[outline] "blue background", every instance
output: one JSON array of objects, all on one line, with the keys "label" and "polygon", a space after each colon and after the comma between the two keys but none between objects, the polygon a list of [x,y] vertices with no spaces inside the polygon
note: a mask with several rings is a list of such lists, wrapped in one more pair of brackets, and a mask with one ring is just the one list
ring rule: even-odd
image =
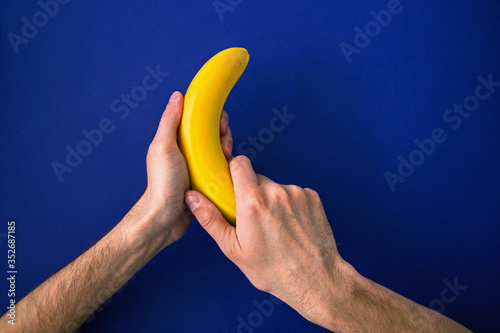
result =
[{"label": "blue background", "polygon": [[[6,252],[7,221],[17,221],[18,296],[23,295],[77,256],[121,219],[144,191],[146,183],[145,156],[168,98],[175,89],[184,92],[200,67],[213,55],[226,47],[239,46],[249,49],[250,63],[226,102],[237,155],[239,145],[269,126],[275,108],[297,116],[253,158],[254,170],[282,183],[292,183],[319,191],[342,255],[365,276],[425,306],[439,304],[446,279],[467,286],[453,302],[445,305],[444,314],[477,331],[500,331],[499,306],[500,159],[499,155],[500,91],[495,92],[455,131],[442,119],[445,111],[474,93],[480,75],[500,82],[500,3],[496,1],[401,1],[402,11],[348,61],[339,46],[343,42],[353,45],[356,25],[362,29],[373,19],[369,11],[387,9],[388,0],[360,1],[232,1],[231,9],[219,15],[212,1],[117,1],[111,4],[98,1],[69,1],[15,52],[7,34],[22,35],[23,15],[31,22],[41,8],[36,2],[2,1],[0,87],[1,123],[0,248]],[[182,239],[160,253],[82,327],[82,332],[237,332],[238,318],[258,317],[254,303],[268,300],[270,296],[255,289],[235,265],[226,259],[206,232],[195,221]],[[406,158],[417,148],[413,140],[430,138],[434,128],[442,128],[448,137],[403,183],[397,183],[393,194],[383,174],[387,171],[397,173],[399,154]],[[60,182],[50,163],[65,161],[67,144],[74,149],[84,137],[81,131],[95,129],[103,118],[109,118],[116,128]],[[111,103],[142,83],[146,67],[157,67],[170,74],[123,120],[111,110]],[[254,328],[254,332],[323,332],[283,303]],[[8,305],[6,292],[0,291],[2,307]],[[0,287],[7,291],[5,280]]]}]

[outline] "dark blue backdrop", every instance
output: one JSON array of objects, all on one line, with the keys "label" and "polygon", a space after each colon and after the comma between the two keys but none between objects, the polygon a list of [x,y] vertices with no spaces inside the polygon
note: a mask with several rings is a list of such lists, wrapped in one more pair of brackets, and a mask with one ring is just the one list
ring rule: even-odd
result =
[{"label": "dark blue backdrop", "polygon": [[[1,183],[0,256],[0,276],[6,274],[7,221],[17,222],[17,291],[18,299],[79,254],[122,218],[143,192],[146,183],[145,156],[168,98],[175,89],[184,92],[201,65],[218,51],[235,45],[249,49],[251,63],[225,103],[235,141],[235,151],[252,156],[255,170],[279,182],[315,188],[321,196],[342,255],[364,275],[424,305],[433,307],[476,331],[499,331],[499,274],[500,158],[498,153],[500,117],[500,87],[484,81],[500,82],[500,2],[492,0],[472,1],[375,0],[371,1],[230,1],[122,1],[111,4],[98,1],[45,1],[38,2],[1,1]],[[157,256],[82,327],[83,332],[236,332],[239,324],[257,332],[323,332],[286,305],[276,305],[272,314],[262,314],[256,305],[270,297],[254,288],[197,223],[193,223],[183,238]],[[104,121],[108,131],[99,145],[86,146],[84,132],[98,127]],[[280,131],[269,131],[272,118],[285,111],[296,116]],[[161,71],[152,90],[140,88],[148,71]],[[88,155],[66,163],[67,149],[79,149]],[[454,295],[444,290],[450,282],[468,286]],[[54,161],[73,170],[58,177],[53,168]],[[7,305],[7,283],[1,279],[2,308]],[[133,94],[129,106],[120,100],[122,95]],[[249,136],[257,137],[259,150],[252,146]]]}]

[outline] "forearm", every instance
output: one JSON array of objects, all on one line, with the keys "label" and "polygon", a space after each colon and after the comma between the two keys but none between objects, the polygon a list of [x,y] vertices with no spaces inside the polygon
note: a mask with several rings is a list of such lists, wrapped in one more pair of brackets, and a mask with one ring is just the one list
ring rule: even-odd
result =
[{"label": "forearm", "polygon": [[159,242],[155,243],[147,237],[143,237],[145,231],[140,228],[153,217],[133,209],[127,216],[96,244],[36,288],[15,306],[20,317],[15,326],[8,324],[5,315],[0,322],[0,331],[23,332],[73,332],[107,299],[119,289],[162,248]]},{"label": "forearm", "polygon": [[446,332],[471,332],[471,331],[443,315],[418,304],[368,279],[362,276],[346,262],[342,282],[344,291],[332,293],[338,297],[331,304],[329,316],[332,320],[321,323],[325,327],[336,332]]}]

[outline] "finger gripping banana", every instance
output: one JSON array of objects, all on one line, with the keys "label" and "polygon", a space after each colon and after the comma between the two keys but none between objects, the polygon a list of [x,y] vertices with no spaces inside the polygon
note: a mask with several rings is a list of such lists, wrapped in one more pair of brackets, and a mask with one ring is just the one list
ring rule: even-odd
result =
[{"label": "finger gripping banana", "polygon": [[191,188],[206,196],[220,211],[229,223],[236,224],[236,207],[234,191],[228,165],[221,146],[219,128],[220,119],[223,106],[230,92],[244,71],[249,60],[249,54],[245,48],[230,48],[220,52],[211,58],[198,72],[189,86],[184,98],[184,108],[178,135],[179,146],[185,157],[190,177]]}]

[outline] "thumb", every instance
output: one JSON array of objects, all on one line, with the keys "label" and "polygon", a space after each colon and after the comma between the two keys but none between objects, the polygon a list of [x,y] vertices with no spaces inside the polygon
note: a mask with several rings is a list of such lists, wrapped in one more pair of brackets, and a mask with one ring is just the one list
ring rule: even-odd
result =
[{"label": "thumb", "polygon": [[232,256],[231,249],[237,248],[234,246],[238,243],[235,228],[226,221],[218,209],[203,195],[196,191],[190,190],[185,193],[185,201],[188,206],[200,224],[216,242],[225,255],[229,257]]}]

